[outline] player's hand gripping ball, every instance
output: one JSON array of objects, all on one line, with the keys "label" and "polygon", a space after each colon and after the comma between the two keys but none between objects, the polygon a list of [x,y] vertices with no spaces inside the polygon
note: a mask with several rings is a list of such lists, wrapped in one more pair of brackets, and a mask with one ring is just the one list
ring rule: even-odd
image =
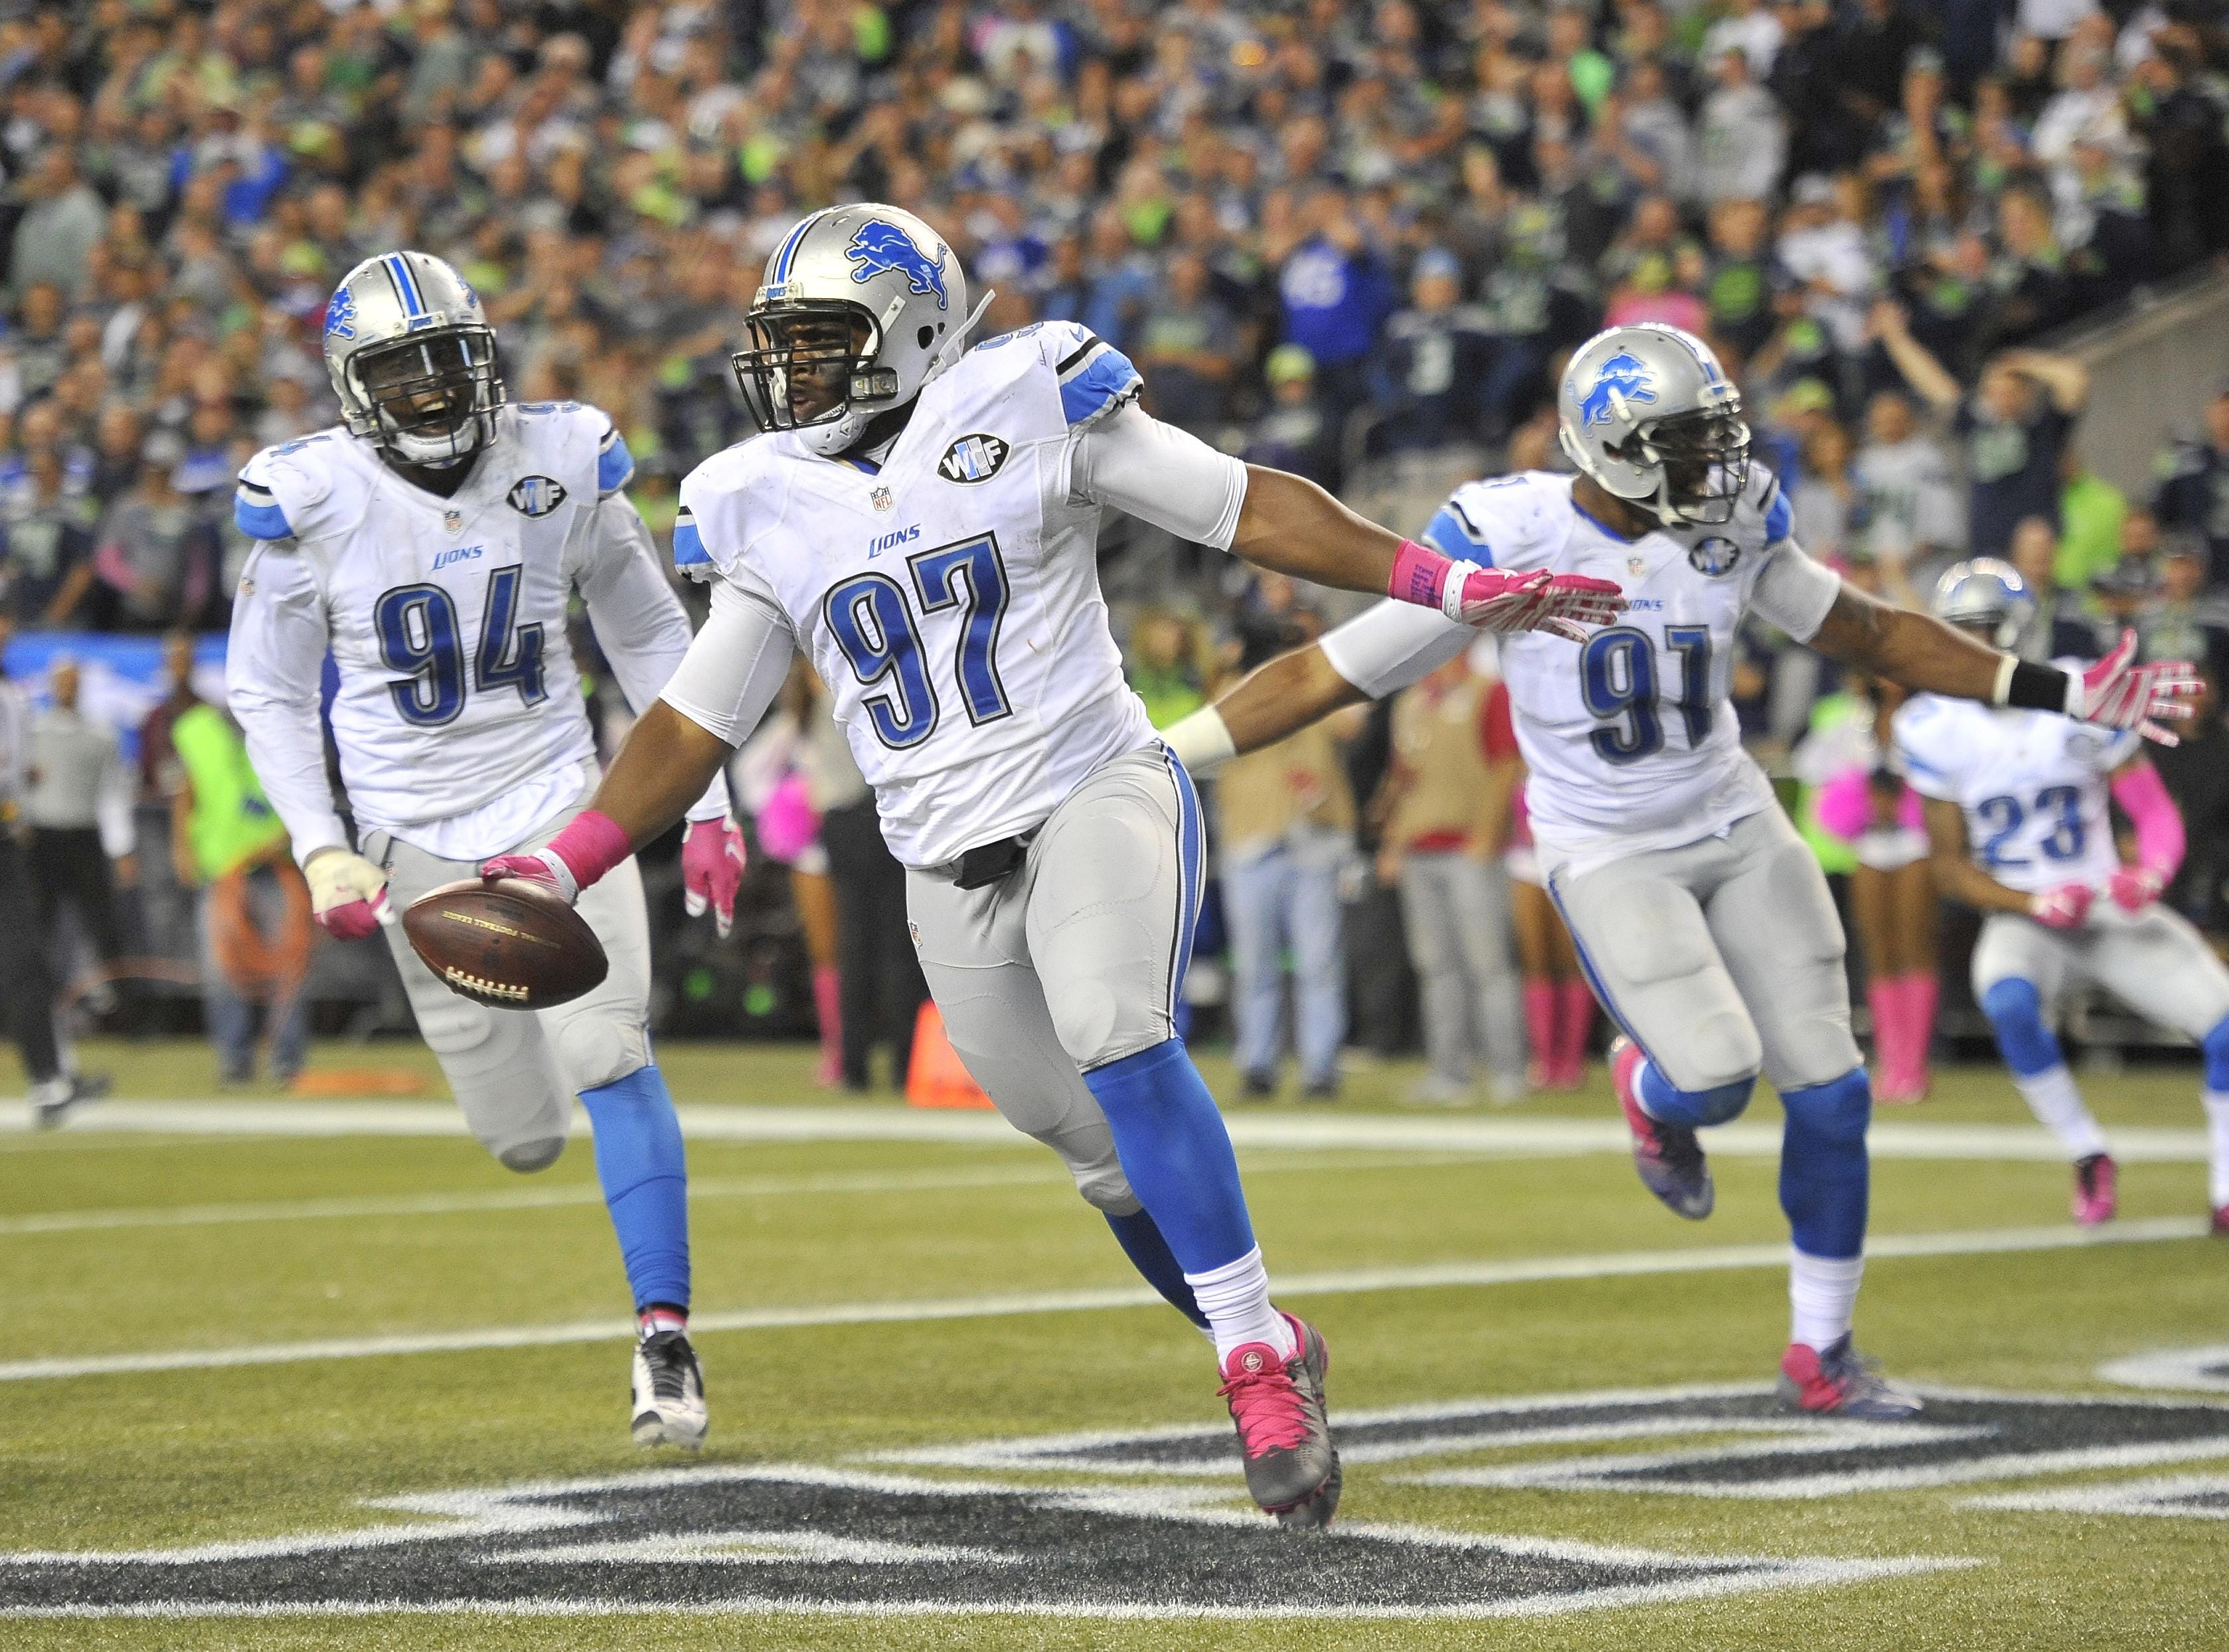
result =
[{"label": "player's hand gripping ball", "polygon": [[536,1010],[566,1003],[591,991],[603,981],[609,967],[603,948],[586,921],[556,891],[517,877],[474,878],[442,885],[413,903],[402,916],[403,929],[420,958],[451,990],[483,1004],[503,1008]]}]

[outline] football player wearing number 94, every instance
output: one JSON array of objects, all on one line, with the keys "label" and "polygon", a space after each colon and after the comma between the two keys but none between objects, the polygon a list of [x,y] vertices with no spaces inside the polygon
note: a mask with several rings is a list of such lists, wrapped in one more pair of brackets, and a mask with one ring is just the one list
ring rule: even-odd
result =
[{"label": "football player wearing number 94", "polygon": [[[578,811],[596,779],[595,749],[567,633],[567,602],[576,590],[624,691],[636,708],[649,704],[688,648],[690,626],[624,488],[633,468],[625,444],[602,412],[574,403],[509,405],[479,299],[450,267],[420,252],[367,259],[342,281],[325,311],[323,348],[345,424],[258,453],[241,472],[234,514],[258,543],[242,574],[228,655],[228,696],[259,778],[290,832],[321,925],[342,937],[367,936],[383,923],[417,1018],[477,1138],[508,1168],[536,1172],[562,1152],[576,1092],[592,1115],[596,1166],[639,1314],[630,1427],[639,1444],[697,1447],[707,1427],[701,1374],[685,1332],[690,1270],[682,1136],[646,1036],[650,951],[641,884],[632,860],[582,910],[610,961],[604,984],[574,1002],[534,1012],[487,1007],[452,993],[414,953],[389,909],[472,873],[488,855],[544,841]],[[691,907],[730,922],[742,857],[723,780],[709,775],[690,799],[683,861]],[[339,672],[330,717],[359,840],[351,851],[327,783],[320,726],[320,674],[329,649]]]},{"label": "football player wearing number 94", "polygon": [[1056,1151],[1143,1274],[1213,1339],[1251,1495],[1291,1525],[1327,1521],[1339,1486],[1323,1406],[1324,1342],[1312,1328],[1275,1309],[1222,1119],[1172,1025],[1202,885],[1204,843],[1193,789],[1126,683],[1095,575],[1097,524],[1106,505],[1294,576],[1402,596],[1460,626],[1554,631],[1561,648],[1616,610],[1614,581],[1489,570],[1372,527],[1299,478],[1245,466],[1147,415],[1132,363],[1078,325],[1047,323],[967,347],[973,311],[960,261],[930,226],[897,209],[868,204],[827,209],[797,223],[769,260],[734,368],[763,433],[704,462],[683,482],[676,561],[712,585],[710,617],[661,699],[635,726],[590,809],[542,850],[491,865],[575,895],[671,821],[757,723],[802,647],[830,688],[894,854],[909,868],[909,912],[925,974],[955,1049],[1007,1119]]},{"label": "football player wearing number 94", "polygon": [[[1801,1411],[1894,1418],[1919,1408],[1854,1352],[1851,1334],[1867,1211],[1870,1092],[1850,1027],[1842,932],[1818,864],[1782,813],[1762,769],[1743,751],[1728,694],[1734,633],[1748,611],[1829,656],[1905,686],[1993,704],[2027,707],[2171,738],[2153,719],[2187,715],[2193,674],[2181,664],[2131,665],[2135,634],[2086,673],[2027,664],[1930,616],[1887,607],[1845,585],[1794,543],[1788,500],[1764,467],[1751,465],[1739,393],[1703,341],[1667,325],[1612,328],[1576,351],[1559,389],[1559,440],[1580,474],[1526,473],[1459,487],[1425,534],[1443,550],[1501,569],[1608,575],[1626,586],[1624,618],[1573,652],[1515,637],[1502,650],[1539,862],[1597,994],[1626,1036],[1613,1045],[1612,1072],[1645,1185],[1681,1217],[1706,1217],[1714,1194],[1696,1130],[1741,1114],[1761,1070],[1780,1093],[1786,1116],[1779,1195],[1791,1226],[1792,1338],[1781,1366],[1783,1403]],[[1468,644],[1468,636],[1426,614],[1386,604],[1269,665],[1168,733],[1195,768],[1275,740],[1336,707],[1407,686]]]}]

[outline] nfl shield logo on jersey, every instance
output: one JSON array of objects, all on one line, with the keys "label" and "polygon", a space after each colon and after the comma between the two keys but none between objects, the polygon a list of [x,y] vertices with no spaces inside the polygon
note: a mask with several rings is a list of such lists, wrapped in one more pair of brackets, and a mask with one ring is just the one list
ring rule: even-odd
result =
[{"label": "nfl shield logo on jersey", "polygon": [[1720,536],[1711,536],[1701,540],[1689,549],[1686,558],[1697,571],[1710,575],[1723,575],[1731,571],[1739,559],[1740,549],[1733,541]]},{"label": "nfl shield logo on jersey", "polygon": [[443,512],[443,525],[446,531],[453,536],[461,532],[464,522],[463,512],[455,509],[448,509]]},{"label": "nfl shield logo on jersey", "polygon": [[939,473],[955,484],[970,485],[988,480],[997,473],[1011,449],[1009,442],[988,434],[973,434],[958,440],[947,451],[938,465]]},{"label": "nfl shield logo on jersey", "polygon": [[888,486],[877,485],[870,492],[870,503],[877,512],[886,512],[894,508],[895,499],[891,491]]},{"label": "nfl shield logo on jersey", "polygon": [[559,508],[568,496],[564,486],[553,478],[539,474],[525,477],[514,485],[507,497],[511,506],[531,519],[545,516]]}]

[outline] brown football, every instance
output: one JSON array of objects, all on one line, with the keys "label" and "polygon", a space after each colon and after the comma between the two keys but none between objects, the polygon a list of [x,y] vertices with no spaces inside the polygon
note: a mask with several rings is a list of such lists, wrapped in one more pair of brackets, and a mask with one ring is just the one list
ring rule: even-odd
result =
[{"label": "brown football", "polygon": [[554,892],[519,878],[469,879],[442,885],[411,903],[401,920],[418,957],[453,991],[485,1005],[512,1009],[540,1009],[566,1003],[591,991],[604,980],[609,966],[603,948],[586,921]]}]

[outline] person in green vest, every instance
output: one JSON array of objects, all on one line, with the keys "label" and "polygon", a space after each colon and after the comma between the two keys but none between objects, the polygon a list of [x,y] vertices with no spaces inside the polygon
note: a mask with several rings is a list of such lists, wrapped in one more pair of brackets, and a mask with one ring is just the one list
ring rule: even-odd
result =
[{"label": "person in green vest", "polygon": [[308,1003],[302,992],[312,933],[308,891],[289,854],[289,836],[256,780],[240,731],[223,710],[202,702],[178,717],[170,733],[177,760],[171,803],[173,865],[181,885],[197,890],[197,922],[207,1025],[219,1056],[219,1083],[234,1086],[253,1081],[256,1064],[255,1004],[264,1005],[272,1078],[289,1085],[305,1064]]}]

